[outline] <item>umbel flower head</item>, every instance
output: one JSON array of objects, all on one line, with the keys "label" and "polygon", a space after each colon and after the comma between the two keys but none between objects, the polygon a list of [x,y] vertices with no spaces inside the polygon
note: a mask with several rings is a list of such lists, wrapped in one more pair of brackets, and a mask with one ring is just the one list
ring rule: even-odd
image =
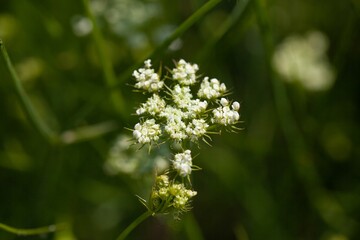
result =
[{"label": "umbel flower head", "polygon": [[175,67],[162,76],[153,69],[150,60],[146,60],[143,67],[132,72],[136,82],[134,86],[137,90],[149,95],[148,99],[136,109],[136,113],[139,117],[139,122],[134,125],[133,136],[135,143],[142,145],[148,144],[150,150],[152,145],[156,145],[168,141],[180,146],[170,161],[172,168],[157,176],[148,201],[138,197],[152,214],[173,212],[176,219],[180,213],[190,210],[190,201],[198,193],[192,189],[190,176],[193,170],[201,169],[193,164],[192,151],[188,148],[194,143],[198,144],[201,139],[207,143],[206,139],[210,139],[209,134],[218,132],[223,128],[230,130],[235,129],[240,117],[240,103],[226,99],[228,92],[226,85],[215,78],[210,78],[206,76],[201,80],[198,74],[199,68],[197,64],[189,63],[182,59],[175,63]]},{"label": "umbel flower head", "polygon": [[149,203],[142,199],[140,199],[143,203],[153,214],[160,213],[166,213],[174,211],[177,215],[190,209],[190,203],[191,199],[198,193],[188,188],[182,183],[175,182],[170,180],[168,176],[164,174],[156,177],[155,183],[151,193]]},{"label": "umbel flower head", "polygon": [[136,124],[133,131],[133,135],[136,142],[140,144],[152,144],[168,140],[181,143],[185,141],[197,143],[207,137],[210,132],[209,129],[216,129],[220,130],[221,127],[232,128],[239,122],[240,116],[239,111],[241,105],[237,102],[232,102],[225,97],[228,93],[226,85],[215,78],[204,77],[201,81],[197,73],[199,69],[198,65],[189,63],[182,59],[175,63],[175,68],[169,71],[167,75],[163,77],[156,73],[151,64],[151,60],[146,60],[143,67],[132,72],[136,82],[134,87],[145,93],[151,93],[148,99],[140,105],[136,112],[140,117],[140,123]]}]

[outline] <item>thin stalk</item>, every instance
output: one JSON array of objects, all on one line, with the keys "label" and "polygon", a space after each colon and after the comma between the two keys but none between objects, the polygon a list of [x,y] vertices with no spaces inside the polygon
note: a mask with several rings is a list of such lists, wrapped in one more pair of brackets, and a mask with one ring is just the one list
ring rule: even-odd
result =
[{"label": "thin stalk", "polygon": [[33,235],[40,235],[54,232],[65,228],[65,224],[59,225],[52,225],[43,227],[28,229],[16,228],[0,223],[0,229],[4,230],[4,231],[18,235],[26,236]]},{"label": "thin stalk", "polygon": [[233,10],[229,16],[219,27],[211,39],[210,40],[209,38],[199,55],[200,57],[198,58],[202,58],[207,55],[208,52],[211,51],[218,41],[220,41],[224,36],[238,21],[243,14],[245,10],[249,5],[249,0],[240,0],[242,1],[238,1]]},{"label": "thin stalk", "polygon": [[[201,18],[207,13],[211,10],[223,0],[210,0],[201,7],[181,24],[178,28],[157,47],[153,52],[148,55],[145,59],[152,59],[157,57],[165,50],[166,50],[171,43],[178,38],[192,26]],[[120,76],[119,81],[121,83],[127,79],[131,74],[133,70],[138,68],[143,64],[143,60],[141,62],[134,65]]]},{"label": "thin stalk", "polygon": [[16,72],[8,54],[4,44],[0,38],[0,46],[2,58],[4,59],[7,69],[10,75],[15,88],[16,93],[19,98],[23,108],[30,121],[38,132],[47,140],[51,143],[57,143],[59,140],[57,135],[43,120],[32,104],[22,85],[22,84]]},{"label": "thin stalk", "polygon": [[102,123],[95,124],[93,125],[89,125],[82,127],[65,131],[60,136],[61,141],[65,144],[71,144],[97,138],[103,135],[118,129],[118,125],[114,122],[104,122]]},{"label": "thin stalk", "polygon": [[208,12],[211,10],[223,0],[210,0],[201,7],[193,14],[180,25],[167,39],[150,54],[147,58],[155,58],[167,48],[172,42],[178,38]]},{"label": "thin stalk", "polygon": [[[117,80],[110,57],[108,56],[107,51],[106,45],[102,34],[99,28],[94,15],[91,10],[90,5],[88,0],[83,0],[83,4],[85,8],[86,13],[92,23],[93,29],[92,33],[94,41],[96,47],[100,62],[102,66],[104,77],[108,88],[111,89],[117,84]],[[124,98],[118,88],[117,91],[111,91],[111,98],[112,102],[118,113],[123,114],[125,110]]]},{"label": "thin stalk", "polygon": [[120,234],[116,240],[122,240],[126,239],[126,238],[132,231],[135,228],[141,223],[153,214],[152,212],[148,211],[147,211],[141,215],[136,219]]},{"label": "thin stalk", "polygon": [[299,178],[303,183],[307,192],[310,201],[313,206],[319,213],[322,218],[326,223],[344,233],[351,234],[355,228],[357,223],[355,222],[347,216],[341,206],[331,194],[323,188],[320,178],[311,160],[311,154],[307,146],[304,138],[295,121],[284,84],[279,81],[276,76],[271,67],[271,58],[274,51],[274,47],[273,38],[268,19],[266,10],[265,1],[259,0],[254,0],[254,5],[259,25],[263,38],[263,43],[265,48],[266,62],[271,82],[275,106],[280,123],[280,126],[284,134],[289,150],[290,154],[295,166]]}]

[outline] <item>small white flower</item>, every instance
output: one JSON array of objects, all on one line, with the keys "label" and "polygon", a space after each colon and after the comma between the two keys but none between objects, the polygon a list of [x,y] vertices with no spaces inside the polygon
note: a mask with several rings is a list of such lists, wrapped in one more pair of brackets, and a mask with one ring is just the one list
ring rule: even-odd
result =
[{"label": "small white flower", "polygon": [[176,69],[175,67],[172,71],[173,75],[173,79],[178,81],[181,85],[191,85],[195,83],[196,81],[196,73],[198,70],[199,69],[197,64],[191,64],[186,62],[185,60],[181,59],[176,65]]},{"label": "small white flower", "polygon": [[149,98],[148,98],[146,102],[142,104],[140,108],[136,110],[136,114],[139,115],[141,115],[145,113],[148,113],[153,116],[157,115],[165,109],[166,103],[158,94],[153,94],[153,96]]},{"label": "small white flower", "polygon": [[232,104],[232,109],[230,109],[228,100],[224,98],[223,97],[220,101],[221,106],[217,108],[212,111],[214,117],[210,120],[214,123],[217,123],[225,126],[232,125],[237,123],[240,117],[238,111],[240,107],[240,105],[237,101]]},{"label": "small white flower", "polygon": [[185,192],[187,197],[190,198],[191,198],[197,195],[197,192],[192,190],[187,189]]},{"label": "small white flower", "polygon": [[160,125],[155,123],[155,119],[149,119],[142,123],[137,123],[134,128],[133,135],[133,136],[137,141],[137,142],[141,144],[150,143],[158,140],[160,135],[161,135]]},{"label": "small white flower", "polygon": [[145,113],[146,111],[146,109],[142,107],[141,107],[137,109],[136,112],[137,115],[141,115]]},{"label": "small white flower", "polygon": [[198,94],[197,92],[198,97],[208,99],[208,100],[215,99],[223,95],[226,91],[226,87],[224,83],[220,83],[220,82],[218,79],[214,78],[209,81],[209,77],[205,77],[201,83],[200,90],[199,88]]},{"label": "small white flower", "polygon": [[227,99],[223,98],[221,98],[220,102],[223,107],[229,106],[228,105],[229,103]]},{"label": "small white flower", "polygon": [[193,119],[191,123],[189,123],[186,129],[186,132],[191,140],[194,141],[196,141],[205,134],[206,134],[207,129],[209,126],[204,119]]},{"label": "small white flower", "polygon": [[163,88],[165,82],[161,81],[159,76],[151,67],[151,60],[146,60],[144,63],[145,67],[134,71],[132,75],[135,79],[138,82],[135,84],[135,88],[142,89],[149,92],[154,92],[158,91]]},{"label": "small white flower", "polygon": [[206,100],[205,101],[201,101],[198,99],[193,99],[195,100],[191,100],[185,108],[188,111],[184,114],[186,114],[186,118],[194,118],[203,113],[206,111],[208,104]]},{"label": "small white flower", "polygon": [[148,59],[144,61],[144,64],[146,68],[151,68],[152,64],[151,66],[151,59]]},{"label": "small white flower", "polygon": [[173,161],[173,166],[174,168],[178,173],[181,177],[185,177],[191,174],[192,161],[191,152],[190,150],[187,150],[182,153],[179,153],[175,155],[175,159]]},{"label": "small white flower", "polygon": [[181,141],[187,138],[188,137],[186,133],[186,126],[184,122],[182,120],[178,119],[174,119],[167,122],[166,126],[165,124],[165,129],[166,133],[168,133],[171,139],[178,141]]},{"label": "small white flower", "polygon": [[234,103],[233,101],[232,108],[233,110],[238,111],[240,109],[240,105],[239,102],[235,101]]},{"label": "small white flower", "polygon": [[180,85],[175,85],[175,86],[171,93],[172,93],[172,97],[174,101],[174,103],[176,103],[178,107],[182,108],[186,108],[189,104],[190,103],[193,96],[192,96],[191,92],[190,87],[186,86],[181,87]]},{"label": "small white flower", "polygon": [[186,114],[180,109],[172,106],[167,105],[164,110],[159,113],[159,116],[164,118],[168,121],[166,122],[177,121],[182,121],[183,118],[186,118]]}]

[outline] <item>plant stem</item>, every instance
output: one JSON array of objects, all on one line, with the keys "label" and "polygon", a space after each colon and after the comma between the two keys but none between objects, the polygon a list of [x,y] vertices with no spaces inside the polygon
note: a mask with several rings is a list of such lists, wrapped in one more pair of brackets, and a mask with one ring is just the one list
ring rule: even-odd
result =
[{"label": "plant stem", "polygon": [[57,134],[45,123],[36,110],[32,104],[24,89],[20,80],[16,72],[4,45],[3,41],[0,38],[0,46],[2,58],[4,59],[7,69],[10,75],[15,88],[16,94],[17,94],[24,109],[30,121],[42,136],[51,143],[57,143],[59,140]]},{"label": "plant stem", "polygon": [[114,106],[117,112],[123,115],[125,110],[125,106],[123,97],[121,93],[118,89],[115,92],[112,88],[118,83],[116,77],[111,60],[107,53],[107,50],[103,36],[97,24],[96,19],[90,8],[89,0],[83,0],[83,4],[85,8],[87,15],[91,21],[93,26],[93,30],[92,33],[99,58],[100,62],[102,66],[104,77],[108,88],[111,89],[111,99]]},{"label": "plant stem", "polygon": [[4,224],[2,223],[0,223],[0,229],[2,229],[7,232],[13,233],[13,234],[25,236],[34,235],[38,235],[50,233],[64,228],[66,226],[64,225],[52,225],[43,227],[28,229],[15,228]]},{"label": "plant stem", "polygon": [[124,240],[132,230],[136,227],[142,222],[153,214],[152,212],[148,211],[147,211],[141,215],[136,219],[120,234],[116,240]]},{"label": "plant stem", "polygon": [[245,10],[249,5],[249,0],[240,0],[242,1],[238,1],[234,7],[233,11],[231,13],[227,18],[217,29],[212,38],[208,39],[205,44],[205,45],[200,52],[198,58],[202,59],[207,56],[208,53],[212,51],[214,47],[235,24],[236,24],[243,14]]},{"label": "plant stem", "polygon": [[180,25],[167,39],[150,54],[147,58],[155,58],[169,46],[174,40],[178,38],[187,30],[193,25],[202,17],[213,8],[223,0],[210,0],[201,7],[193,14]]},{"label": "plant stem", "polygon": [[[178,38],[192,26],[202,17],[208,12],[221,2],[223,0],[210,0],[201,7],[181,24],[178,28],[157,47],[153,52],[148,55],[145,59],[151,59],[155,58],[163,52],[172,42]],[[119,81],[121,83],[130,76],[133,70],[139,68],[143,64],[143,60],[141,62],[134,65],[120,76]]]},{"label": "plant stem", "polygon": [[306,190],[311,203],[325,222],[342,233],[351,234],[356,228],[357,223],[347,216],[341,206],[336,200],[322,185],[320,177],[311,159],[312,155],[307,146],[305,138],[298,127],[293,115],[289,99],[284,85],[276,76],[271,67],[271,60],[274,49],[273,38],[266,10],[265,1],[261,0],[254,0],[254,6],[264,43],[267,66],[271,81],[275,107],[280,123],[281,128],[288,146],[290,154],[297,172],[299,178],[302,182]]}]

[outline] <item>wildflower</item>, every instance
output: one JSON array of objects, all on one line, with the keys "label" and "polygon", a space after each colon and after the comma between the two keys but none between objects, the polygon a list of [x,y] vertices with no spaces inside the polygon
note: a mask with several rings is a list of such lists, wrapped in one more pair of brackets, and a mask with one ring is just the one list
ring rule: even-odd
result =
[{"label": "wildflower", "polygon": [[182,211],[187,211],[189,199],[196,195],[197,193],[198,192],[194,191],[185,188],[184,184],[173,184],[169,189],[170,194],[174,196],[174,199],[172,204],[174,208],[179,210]]},{"label": "wildflower", "polygon": [[186,118],[190,119],[195,118],[205,112],[207,108],[208,104],[206,100],[205,101],[201,101],[198,99],[192,99],[185,108],[186,109],[186,113],[185,111]]},{"label": "wildflower", "polygon": [[238,112],[240,105],[238,102],[234,102],[231,107],[231,109],[230,109],[228,100],[224,98],[221,98],[220,102],[221,106],[213,110],[213,116],[212,121],[213,123],[217,123],[225,126],[232,125],[238,122],[240,116]]},{"label": "wildflower", "polygon": [[172,74],[173,79],[177,81],[182,85],[191,85],[195,83],[196,81],[196,73],[199,69],[197,64],[191,64],[186,62],[186,61],[182,59],[178,62],[177,62],[176,66],[177,67],[172,70],[173,76]]},{"label": "wildflower", "polygon": [[[167,91],[161,91],[165,83],[159,80],[161,76],[157,75],[151,67],[151,61],[147,59],[144,63],[144,67],[134,71],[133,75],[137,82],[134,87],[153,94],[136,110],[136,114],[142,116],[142,123],[137,123],[134,128],[133,132],[133,136],[138,143],[143,144],[151,144],[156,141],[161,137],[179,145],[179,149],[186,149],[185,151],[176,153],[171,161],[171,167],[173,171],[167,171],[168,173],[177,172],[171,178],[167,175],[161,175],[157,177],[148,202],[143,199],[140,199],[152,213],[163,213],[172,211],[175,215],[188,210],[190,205],[190,200],[198,193],[191,189],[190,175],[193,169],[201,169],[192,163],[191,150],[185,148],[189,142],[193,142],[198,143],[199,139],[205,140],[204,137],[208,133],[208,129],[213,129],[238,123],[240,116],[239,114],[240,106],[239,102],[231,102],[223,97],[227,92],[225,84],[214,78],[205,77],[201,83],[196,95],[194,96],[197,80],[196,72],[198,71],[198,65],[187,63],[184,59],[177,62],[175,68],[170,71],[171,77],[173,81],[166,85]],[[217,108],[215,104],[220,104]],[[165,98],[164,95],[169,96]]]},{"label": "wildflower", "polygon": [[181,109],[171,106],[167,105],[163,111],[159,113],[159,117],[165,118],[167,122],[177,121],[181,121],[184,118],[186,118],[186,115]]},{"label": "wildflower", "polygon": [[145,68],[141,68],[133,72],[133,76],[137,82],[135,85],[135,88],[142,89],[149,92],[156,92],[163,88],[164,84],[164,82],[160,80],[160,78],[158,74],[151,68],[151,59],[150,61],[149,59],[144,62]]},{"label": "wildflower", "polygon": [[183,183],[170,182],[167,175],[159,175],[156,179],[151,196],[150,195],[150,200],[148,204],[146,204],[149,210],[155,213],[165,213],[174,210],[179,213],[189,210],[189,205],[190,199],[197,195],[197,192],[187,188],[185,186]]},{"label": "wildflower", "polygon": [[199,138],[206,134],[207,129],[209,126],[204,119],[193,119],[192,122],[187,125],[186,132],[189,137],[192,141],[198,141]]},{"label": "wildflower", "polygon": [[186,133],[186,125],[181,119],[175,118],[173,120],[169,120],[166,124],[165,127],[165,131],[169,134],[170,138],[176,141],[181,141],[187,138],[188,137]]},{"label": "wildflower", "polygon": [[137,123],[134,128],[133,135],[137,142],[141,144],[150,143],[153,141],[157,141],[158,140],[161,133],[160,126],[160,125],[155,123],[155,119],[149,119],[142,123]]},{"label": "wildflower", "polygon": [[141,114],[147,113],[153,116],[157,115],[158,114],[165,109],[166,103],[158,94],[153,94],[153,96],[149,98],[148,99],[145,104],[144,102],[141,106],[141,107],[136,110],[136,114],[139,115],[143,115]]},{"label": "wildflower", "polygon": [[226,91],[226,87],[224,83],[220,83],[219,79],[213,78],[209,81],[209,77],[205,77],[201,83],[200,89],[199,90],[197,94],[198,97],[210,100],[213,99],[215,99],[223,95]]},{"label": "wildflower", "polygon": [[180,108],[186,108],[186,106],[190,103],[193,96],[192,96],[191,92],[190,87],[186,86],[181,87],[180,85],[175,85],[174,89],[172,91],[172,97],[174,101],[175,104]]},{"label": "wildflower", "polygon": [[192,161],[191,152],[190,150],[187,150],[182,153],[179,153],[175,155],[175,159],[173,161],[173,166],[174,168],[178,173],[181,177],[185,177],[191,174]]},{"label": "wildflower", "polygon": [[309,32],[305,37],[293,35],[287,38],[277,48],[272,59],[272,63],[274,68],[285,81],[292,82],[296,82],[302,85],[306,89],[315,91],[320,90],[325,90],[330,88],[334,81],[334,73],[331,67],[328,59],[326,55],[326,51],[328,47],[327,39],[321,32]]}]

